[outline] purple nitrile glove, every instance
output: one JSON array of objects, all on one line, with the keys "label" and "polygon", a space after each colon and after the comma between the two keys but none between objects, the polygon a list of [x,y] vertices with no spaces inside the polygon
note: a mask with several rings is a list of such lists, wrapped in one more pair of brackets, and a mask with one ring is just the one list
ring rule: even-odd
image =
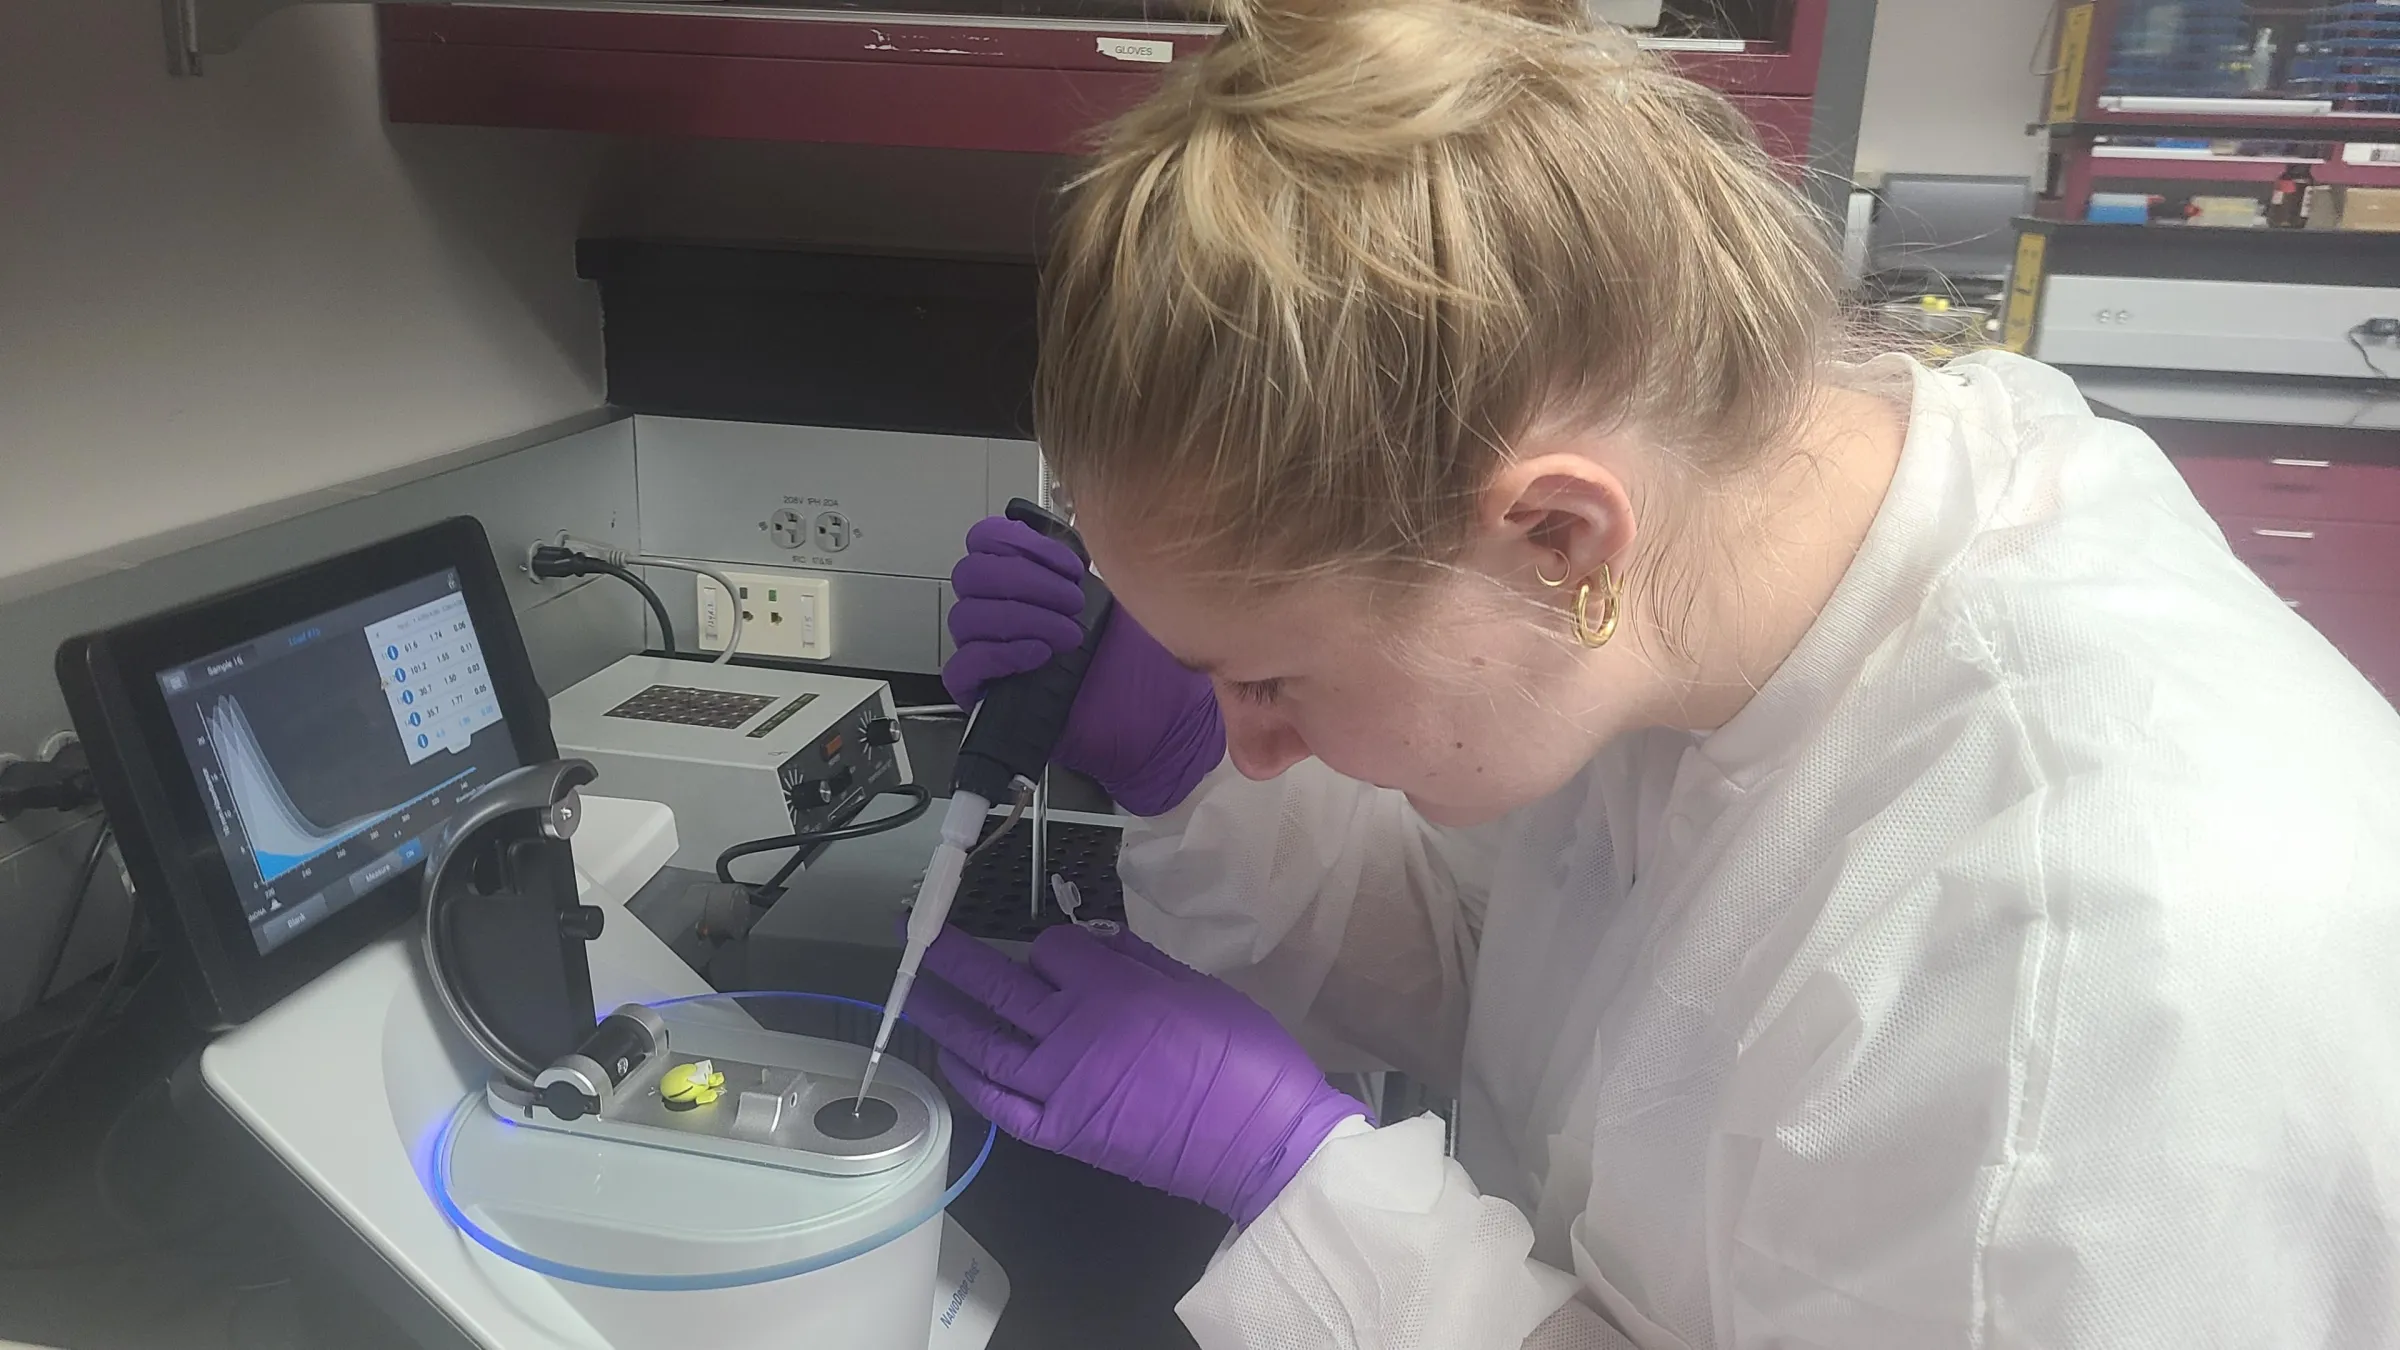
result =
[{"label": "purple nitrile glove", "polygon": [[[1182,666],[1120,606],[1101,639],[1053,757],[1055,762],[1091,775],[1126,811],[1151,818],[1172,811],[1223,758],[1226,746],[1222,720],[1209,679]],[[952,579],[957,598],[947,620],[957,649],[941,673],[946,687],[962,707],[972,707],[992,681],[1033,670],[1081,642],[1083,564],[1071,549],[1019,522],[992,516],[974,526]]]},{"label": "purple nitrile glove", "polygon": [[907,1016],[943,1047],[943,1073],[969,1103],[1012,1137],[1178,1196],[1207,1204],[1246,1226],[1265,1210],[1342,1120],[1367,1114],[1362,1104],[1331,1087],[1307,1053],[1266,1011],[1227,984],[1181,965],[1126,931],[1104,938],[1078,926],[1046,930],[1031,946],[1030,969],[952,928],[930,947],[923,967],[941,978],[916,986]]}]

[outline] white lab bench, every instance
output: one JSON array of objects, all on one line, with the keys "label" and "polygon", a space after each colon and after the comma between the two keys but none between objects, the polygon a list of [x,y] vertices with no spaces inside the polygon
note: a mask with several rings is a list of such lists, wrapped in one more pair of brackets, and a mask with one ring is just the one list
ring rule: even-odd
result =
[{"label": "white lab bench", "polygon": [[[549,1281],[487,1253],[454,1228],[429,1196],[430,1153],[441,1124],[487,1070],[431,996],[410,926],[386,937],[252,1021],[217,1039],[200,1056],[201,1081],[231,1117],[468,1343],[497,1350],[542,1347],[609,1348]],[[588,947],[594,998],[599,1008],[709,992],[708,986],[625,908],[628,902],[672,857],[677,847],[673,813],[658,804],[589,797],[574,844],[580,897],[606,914],[601,936]],[[938,1347],[973,1350],[991,1331],[991,1295],[1005,1299],[1006,1281],[984,1280],[976,1290],[977,1314],[951,1319]],[[989,1259],[945,1219],[944,1272]]]}]

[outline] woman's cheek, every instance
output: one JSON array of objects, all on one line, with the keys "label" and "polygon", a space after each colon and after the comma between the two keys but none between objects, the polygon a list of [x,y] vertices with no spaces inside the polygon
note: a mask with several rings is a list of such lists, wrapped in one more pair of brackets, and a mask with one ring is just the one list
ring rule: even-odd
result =
[{"label": "woman's cheek", "polygon": [[1306,735],[1313,754],[1343,775],[1385,787],[1411,790],[1439,775],[1442,760],[1420,726],[1401,709],[1387,708],[1381,717],[1355,705],[1328,712]]},{"label": "woman's cheek", "polygon": [[1287,708],[1289,723],[1306,745],[1309,754],[1344,776],[1367,779],[1372,755],[1364,753],[1374,738],[1361,734],[1353,719],[1334,715],[1329,711],[1337,704],[1313,699],[1307,703]]}]

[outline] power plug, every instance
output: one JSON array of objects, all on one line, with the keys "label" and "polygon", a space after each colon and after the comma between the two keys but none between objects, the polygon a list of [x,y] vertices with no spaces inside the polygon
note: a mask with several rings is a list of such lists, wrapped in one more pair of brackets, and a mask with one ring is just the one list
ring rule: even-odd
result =
[{"label": "power plug", "polygon": [[80,742],[69,732],[51,736],[42,747],[43,761],[28,761],[19,755],[0,753],[0,823],[30,810],[76,810],[96,802],[97,795]]}]

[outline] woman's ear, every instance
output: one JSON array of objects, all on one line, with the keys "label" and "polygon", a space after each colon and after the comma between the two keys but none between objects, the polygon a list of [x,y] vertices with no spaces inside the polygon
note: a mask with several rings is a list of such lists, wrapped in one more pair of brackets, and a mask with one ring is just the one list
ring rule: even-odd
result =
[{"label": "woman's ear", "polygon": [[1483,561],[1491,575],[1537,577],[1543,585],[1567,585],[1593,578],[1604,565],[1619,565],[1635,543],[1636,523],[1629,492],[1616,473],[1589,455],[1562,450],[1513,461],[1502,469],[1485,492],[1480,513]]}]

